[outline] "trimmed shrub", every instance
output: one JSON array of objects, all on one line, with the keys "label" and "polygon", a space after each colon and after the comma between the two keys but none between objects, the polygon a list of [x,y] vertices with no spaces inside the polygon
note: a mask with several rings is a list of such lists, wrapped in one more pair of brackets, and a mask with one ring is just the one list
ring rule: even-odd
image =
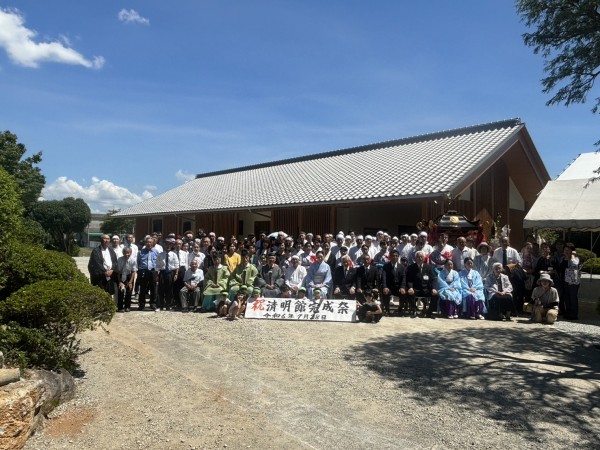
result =
[{"label": "trimmed shrub", "polygon": [[597,256],[594,252],[593,252],[589,250],[580,248],[576,248],[577,256],[578,256],[580,260],[580,264],[584,264],[587,260],[598,257]]},{"label": "trimmed shrub", "polygon": [[[25,286],[0,303],[0,323],[7,324],[4,331],[4,340],[19,343],[11,355],[21,364],[54,369],[63,367],[70,371],[77,366],[76,359],[80,352],[80,340],[77,335],[87,329],[92,330],[102,324],[109,324],[116,311],[113,298],[100,288],[91,285],[87,282],[74,282],[58,280],[46,280]],[[8,354],[12,348],[0,341],[0,350]]]},{"label": "trimmed shrub", "polygon": [[600,274],[600,258],[592,258],[590,259],[589,259],[584,263],[582,267],[582,271],[589,273],[596,274]]},{"label": "trimmed shrub", "polygon": [[57,280],[87,282],[87,277],[78,270],[75,262],[68,254],[47,250],[37,246],[27,245],[21,245],[12,241],[9,246],[2,269],[7,279],[4,283],[4,287],[0,291],[0,298],[5,297],[29,284],[45,280]]},{"label": "trimmed shrub", "polygon": [[21,369],[34,367],[52,370],[58,370],[62,368],[73,372],[77,367],[76,359],[78,355],[74,350],[70,350],[61,344],[59,339],[44,330],[23,327],[14,321],[4,325],[0,325],[0,349],[3,353],[7,364]]}]

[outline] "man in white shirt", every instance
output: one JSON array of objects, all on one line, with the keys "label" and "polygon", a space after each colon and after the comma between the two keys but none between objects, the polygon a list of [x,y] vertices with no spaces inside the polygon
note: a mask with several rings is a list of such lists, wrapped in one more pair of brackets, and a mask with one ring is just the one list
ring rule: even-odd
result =
[{"label": "man in white shirt", "polygon": [[466,245],[466,238],[461,236],[457,238],[457,247],[452,250],[452,260],[454,265],[454,269],[458,272],[464,269],[464,259],[471,256],[470,249]]},{"label": "man in white shirt", "polygon": [[129,234],[126,236],[126,240],[123,244],[123,248],[131,248],[132,253],[131,257],[137,260],[137,254],[139,249],[137,245],[134,243],[135,239],[134,235],[133,234]]},{"label": "man in white shirt", "polygon": [[510,246],[510,242],[508,237],[502,237],[501,242],[501,246],[494,251],[493,256],[498,262],[502,263],[505,273],[509,271],[507,266],[514,264],[520,265],[522,261],[518,251]]},{"label": "man in white shirt", "polygon": [[302,287],[305,278],[307,274],[306,268],[300,264],[300,259],[297,255],[291,256],[291,263],[286,269],[284,274],[285,282],[292,292],[292,296],[295,297],[297,293],[299,288]]},{"label": "man in white shirt", "polygon": [[[202,285],[204,278],[204,272],[198,268],[198,261],[194,259],[190,263],[190,268],[185,272],[183,282],[184,280],[184,286],[180,291],[180,300],[182,308],[182,312],[188,312],[189,303],[193,303],[194,309],[199,309],[202,290]],[[191,302],[187,301],[191,298]]]}]

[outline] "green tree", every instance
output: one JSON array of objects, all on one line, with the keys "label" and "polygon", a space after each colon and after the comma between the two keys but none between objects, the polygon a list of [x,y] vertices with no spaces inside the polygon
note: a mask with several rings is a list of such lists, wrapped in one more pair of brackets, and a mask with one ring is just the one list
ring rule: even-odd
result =
[{"label": "green tree", "polygon": [[45,183],[45,178],[37,164],[41,162],[43,153],[39,152],[23,159],[27,151],[26,146],[17,142],[17,136],[9,131],[4,131],[0,136],[0,166],[4,168],[17,184],[22,203],[26,211],[30,211],[37,202]]},{"label": "green tree", "polygon": [[43,226],[46,231],[50,236],[51,244],[59,250],[71,254],[74,247],[75,234],[79,233],[83,233],[86,227],[91,222],[91,212],[84,200],[68,197],[62,200],[41,201],[36,204],[32,211],[32,217]]},{"label": "green tree", "polygon": [[8,264],[7,262],[9,254],[9,243],[14,237],[18,235],[22,225],[22,221],[23,207],[18,193],[16,184],[12,177],[0,166],[0,266],[0,291],[6,286],[8,279],[7,268]]},{"label": "green tree", "polygon": [[[541,80],[544,93],[554,93],[546,105],[584,103],[600,72],[600,5],[597,0],[517,0],[516,5],[519,14],[526,25],[534,30],[522,36],[527,46],[532,47],[535,54],[540,54],[545,58],[544,69],[546,76]],[[596,97],[591,113],[598,113],[600,106],[600,97]],[[600,176],[591,179],[596,182]],[[600,139],[594,145],[600,145]],[[595,172],[600,174],[600,167]]]},{"label": "green tree", "polygon": [[[535,30],[522,36],[527,46],[533,47],[534,53],[543,55],[545,62],[544,69],[547,75],[542,81],[544,94],[557,90],[547,103],[549,105],[558,104],[585,103],[589,91],[593,86],[596,78],[600,73],[600,21],[599,4],[597,0],[518,0],[517,9],[526,25]],[[600,106],[600,96],[596,100],[592,110],[595,114]]]},{"label": "green tree", "polygon": [[133,233],[134,225],[135,223],[133,219],[117,217],[112,216],[121,210],[115,210],[109,210],[104,218],[102,223],[100,227],[101,232],[105,234],[112,235],[119,235]]}]

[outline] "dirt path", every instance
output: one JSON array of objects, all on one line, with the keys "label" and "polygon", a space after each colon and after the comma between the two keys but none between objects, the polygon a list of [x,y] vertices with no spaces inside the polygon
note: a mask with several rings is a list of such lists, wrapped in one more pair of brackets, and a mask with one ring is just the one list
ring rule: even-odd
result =
[{"label": "dirt path", "polygon": [[26,449],[127,449],[256,448],[260,449],[465,448],[598,448],[600,427],[600,351],[550,327],[520,323],[385,318],[380,325],[243,320],[233,323],[197,314],[135,312],[117,315],[108,330],[85,333],[84,342],[93,349],[81,358],[86,377],[79,382],[77,399],[60,408],[43,433],[30,439]]}]

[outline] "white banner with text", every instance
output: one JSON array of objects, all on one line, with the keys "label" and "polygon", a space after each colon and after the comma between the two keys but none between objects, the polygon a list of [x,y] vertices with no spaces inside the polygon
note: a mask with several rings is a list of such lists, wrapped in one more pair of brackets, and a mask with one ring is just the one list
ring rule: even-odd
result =
[{"label": "white banner with text", "polygon": [[314,321],[327,321],[350,322],[357,321],[356,312],[356,302],[353,300],[337,300],[323,299],[319,300],[280,298],[248,298],[245,316],[246,318],[257,319],[299,320]]}]

